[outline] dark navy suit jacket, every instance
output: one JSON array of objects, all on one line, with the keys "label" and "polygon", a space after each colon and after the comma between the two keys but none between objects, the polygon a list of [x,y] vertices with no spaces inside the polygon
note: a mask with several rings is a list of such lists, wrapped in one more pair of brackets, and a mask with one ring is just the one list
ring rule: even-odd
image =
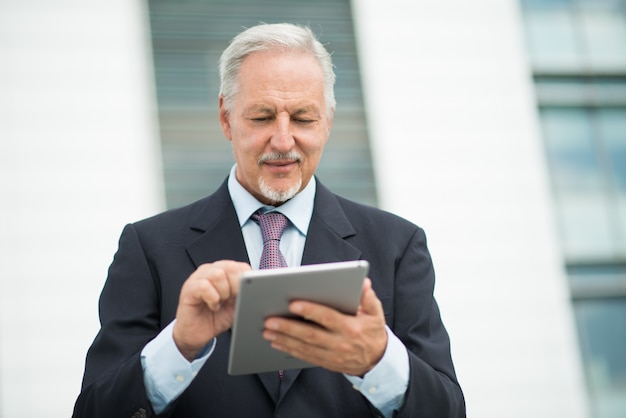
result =
[{"label": "dark navy suit jacket", "polygon": [[[199,265],[225,259],[249,262],[240,227],[225,182],[215,193],[193,204],[126,226],[123,232],[100,299],[101,329],[88,352],[82,389],[75,406],[74,418],[148,417],[155,416],[144,387],[140,353],[144,346],[174,319],[181,285]],[[434,274],[423,231],[409,222],[389,213],[349,201],[333,194],[318,181],[313,213],[303,254],[302,265],[361,259],[369,260],[373,288],[382,302],[387,324],[409,349],[410,380],[403,406],[395,416],[410,418],[430,417],[434,418],[465,417],[465,405],[450,355],[449,339],[433,296]],[[317,368],[287,371],[281,385],[275,373],[231,376],[226,373],[230,335],[230,330],[218,336],[215,350],[189,387],[161,416],[221,418],[268,417],[303,418],[353,418],[376,417],[380,413],[340,374]]]}]

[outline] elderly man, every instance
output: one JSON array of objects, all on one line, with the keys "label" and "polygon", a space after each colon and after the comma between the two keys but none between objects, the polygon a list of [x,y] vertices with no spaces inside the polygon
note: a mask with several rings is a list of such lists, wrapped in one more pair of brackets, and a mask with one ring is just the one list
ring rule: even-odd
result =
[{"label": "elderly man", "polygon": [[[334,109],[334,75],[330,56],[308,28],[287,24],[254,26],[235,37],[220,59],[221,92],[219,98],[219,120],[225,137],[232,143],[236,163],[226,181],[215,193],[195,203],[125,227],[100,300],[101,329],[88,353],[82,390],[75,406],[74,417],[294,417],[338,418],[389,417],[465,417],[464,399],[453,369],[448,338],[433,297],[434,273],[422,229],[398,217],[333,195],[314,176],[331,129]],[[365,281],[357,315],[347,315],[320,304],[294,300],[289,307],[293,314],[307,318],[309,322],[277,317],[266,318],[263,336],[274,348],[318,366],[299,370],[232,376],[226,371],[234,309],[241,272],[262,266],[264,218],[282,221],[281,256],[288,266],[361,259],[370,261],[370,276]]]}]

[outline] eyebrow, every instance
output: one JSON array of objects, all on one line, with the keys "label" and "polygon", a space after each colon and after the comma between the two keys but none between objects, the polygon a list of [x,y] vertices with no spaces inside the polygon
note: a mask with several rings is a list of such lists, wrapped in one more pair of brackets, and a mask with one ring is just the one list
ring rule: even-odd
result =
[{"label": "eyebrow", "polygon": [[245,109],[245,113],[254,112],[256,112],[271,113],[275,111],[275,109],[269,106],[265,105],[253,105]]},{"label": "eyebrow", "polygon": [[319,111],[315,106],[309,105],[307,106],[306,106],[299,108],[294,112],[291,114],[296,115],[306,113],[310,113],[319,114]]},{"label": "eyebrow", "polygon": [[[273,114],[276,112],[274,107],[262,104],[257,105],[252,105],[244,111],[244,115],[248,115],[252,113]],[[306,105],[295,109],[295,112],[290,112],[290,115],[299,115],[311,113],[319,117],[320,113],[316,106],[312,105]]]}]

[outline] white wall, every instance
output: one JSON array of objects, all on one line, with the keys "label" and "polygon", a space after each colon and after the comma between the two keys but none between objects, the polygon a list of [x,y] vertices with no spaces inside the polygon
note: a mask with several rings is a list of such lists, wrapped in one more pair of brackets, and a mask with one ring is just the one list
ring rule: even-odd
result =
[{"label": "white wall", "polygon": [[124,223],[152,214],[164,207],[152,82],[152,70],[142,2],[126,0],[91,1],[79,0],[0,0],[0,412],[1,418],[69,417],[80,388],[85,353],[98,328],[97,299]]},{"label": "white wall", "polygon": [[550,196],[528,64],[524,55],[521,20],[516,0],[356,0],[353,4],[375,164],[382,206],[412,220],[426,229],[438,276],[437,295],[452,342],[457,373],[465,392],[469,417],[587,417],[587,405],[565,276],[561,264],[550,206]]}]

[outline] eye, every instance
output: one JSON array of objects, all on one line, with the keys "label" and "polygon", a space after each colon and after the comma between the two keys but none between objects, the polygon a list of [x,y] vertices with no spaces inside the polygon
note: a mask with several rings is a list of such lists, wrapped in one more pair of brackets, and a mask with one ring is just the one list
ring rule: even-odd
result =
[{"label": "eye", "polygon": [[304,118],[294,118],[293,121],[299,124],[304,124],[304,125],[313,123],[316,120]]},{"label": "eye", "polygon": [[256,117],[250,118],[251,121],[259,123],[262,123],[271,121],[273,118],[269,116],[259,116],[261,117]]}]

